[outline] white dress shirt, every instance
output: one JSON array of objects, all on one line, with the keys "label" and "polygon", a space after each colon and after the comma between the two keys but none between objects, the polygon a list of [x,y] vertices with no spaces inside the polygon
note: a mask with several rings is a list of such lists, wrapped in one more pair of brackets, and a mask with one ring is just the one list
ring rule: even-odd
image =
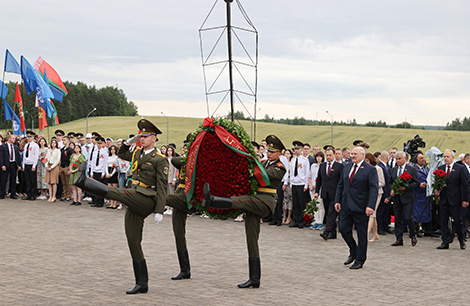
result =
[{"label": "white dress shirt", "polygon": [[[303,188],[308,188],[308,180],[310,169],[308,158],[302,157],[304,156],[298,156],[300,157],[296,157],[292,158],[291,162],[290,181],[290,188],[294,185],[302,185],[305,187]],[[299,175],[295,176],[295,173],[296,159],[297,161],[297,168],[298,174]]]},{"label": "white dress shirt", "polygon": [[23,153],[23,161],[22,166],[24,170],[25,165],[32,165],[33,168],[36,168],[39,159],[39,155],[40,153],[38,144],[33,141],[30,142],[29,142],[25,145],[25,149]]}]

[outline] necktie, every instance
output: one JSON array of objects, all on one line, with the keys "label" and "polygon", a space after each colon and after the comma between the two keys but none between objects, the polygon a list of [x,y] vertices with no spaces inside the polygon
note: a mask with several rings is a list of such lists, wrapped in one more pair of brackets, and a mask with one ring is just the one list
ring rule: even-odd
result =
[{"label": "necktie", "polygon": [[351,174],[350,179],[349,177],[349,182],[351,183],[357,169],[357,164],[354,164],[354,168],[352,173]]},{"label": "necktie", "polygon": [[30,157],[29,156],[29,148],[30,144],[29,142],[26,148],[26,158]]},{"label": "necktie", "polygon": [[399,176],[401,176],[403,172],[403,171],[402,167],[399,167],[398,177]]},{"label": "necktie", "polygon": [[298,157],[296,157],[295,165],[294,176],[297,176],[298,174]]},{"label": "necktie", "polygon": [[14,156],[13,145],[11,144],[9,144],[10,148],[10,162],[13,162],[14,160]]},{"label": "necktie", "polygon": [[99,164],[99,158],[100,152],[98,149],[96,161],[96,166],[100,165]]},{"label": "necktie", "polygon": [[448,165],[447,168],[447,177],[449,177],[450,173],[450,165]]},{"label": "necktie", "polygon": [[331,167],[331,163],[328,163],[327,177],[328,176],[330,175]]},{"label": "necktie", "polygon": [[90,161],[92,161],[93,155],[95,148],[95,146],[93,146],[90,157]]}]

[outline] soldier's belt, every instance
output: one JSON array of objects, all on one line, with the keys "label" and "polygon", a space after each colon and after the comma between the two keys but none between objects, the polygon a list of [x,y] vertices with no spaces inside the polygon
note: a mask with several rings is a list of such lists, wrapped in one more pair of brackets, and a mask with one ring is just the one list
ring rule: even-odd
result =
[{"label": "soldier's belt", "polygon": [[258,187],[257,192],[268,193],[276,194],[275,193],[277,192],[275,188],[274,188]]},{"label": "soldier's belt", "polygon": [[183,188],[184,189],[185,188],[185,184],[179,184],[177,188]]},{"label": "soldier's belt", "polygon": [[137,180],[133,180],[132,183],[135,186],[139,186],[147,188],[151,188],[154,189],[155,187],[156,186],[151,186]]}]

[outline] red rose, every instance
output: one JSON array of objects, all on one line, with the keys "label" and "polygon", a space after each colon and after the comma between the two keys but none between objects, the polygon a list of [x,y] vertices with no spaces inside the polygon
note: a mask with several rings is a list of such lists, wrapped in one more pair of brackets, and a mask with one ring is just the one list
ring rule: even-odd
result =
[{"label": "red rose", "polygon": [[74,163],[73,162],[72,167],[74,167],[74,168],[78,167],[78,165]]}]

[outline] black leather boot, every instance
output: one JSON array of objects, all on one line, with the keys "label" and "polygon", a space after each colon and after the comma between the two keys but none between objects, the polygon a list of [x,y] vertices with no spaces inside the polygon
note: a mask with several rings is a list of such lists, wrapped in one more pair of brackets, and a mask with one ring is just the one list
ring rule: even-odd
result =
[{"label": "black leather boot", "polygon": [[232,199],[230,198],[219,197],[213,196],[210,193],[210,188],[209,183],[205,183],[205,184],[203,188],[204,196],[203,203],[202,203],[204,207],[209,207],[223,209],[228,209],[232,208]]},{"label": "black leather boot", "polygon": [[180,273],[170,279],[174,280],[188,279],[191,277],[190,268],[190,264],[188,252],[187,250],[183,251],[178,251],[178,257],[180,268]]},{"label": "black leather boot", "polygon": [[148,293],[148,273],[145,259],[141,260],[134,260],[133,263],[134,272],[136,283],[133,289],[126,291],[126,294]]},{"label": "black leather boot", "polygon": [[238,285],[239,288],[247,288],[251,287],[255,288],[259,288],[260,284],[261,269],[260,264],[260,258],[258,257],[250,257],[249,260],[249,280],[243,283],[239,284]]},{"label": "black leather boot", "polygon": [[74,185],[80,188],[84,191],[96,196],[100,197],[105,198],[108,192],[108,186],[98,181],[91,178],[86,177],[87,162],[83,162],[79,167],[78,174],[74,181],[73,185]]}]

